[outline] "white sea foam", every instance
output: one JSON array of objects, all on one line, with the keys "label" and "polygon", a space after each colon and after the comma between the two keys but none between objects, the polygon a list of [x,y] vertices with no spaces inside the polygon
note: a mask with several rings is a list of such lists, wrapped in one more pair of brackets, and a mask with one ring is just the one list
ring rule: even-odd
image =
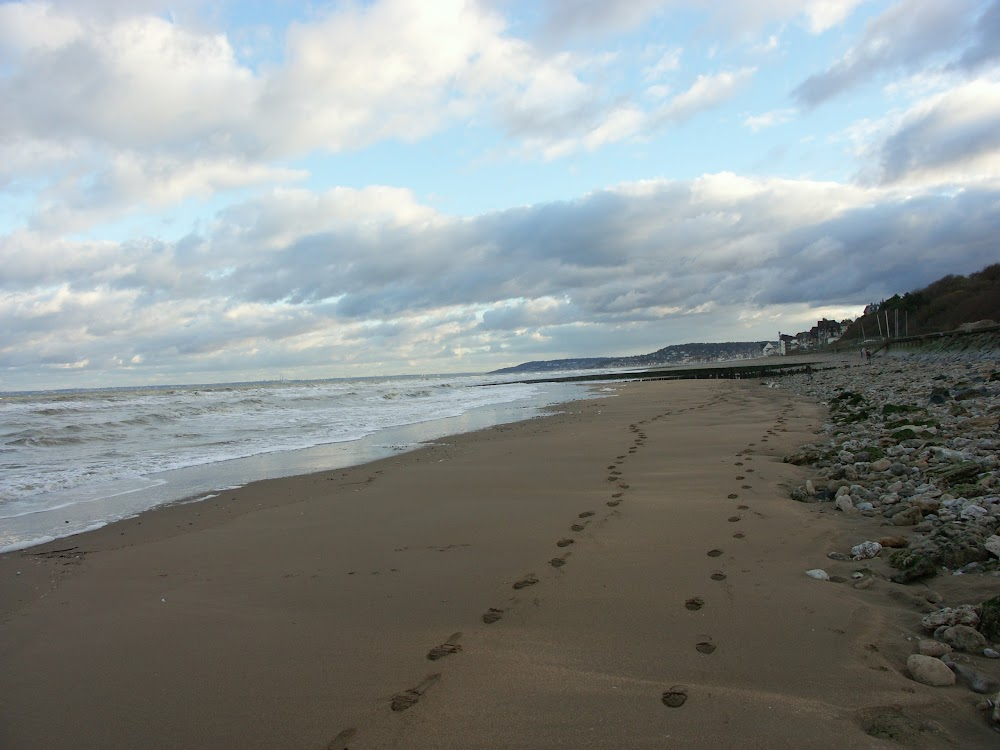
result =
[{"label": "white sea foam", "polygon": [[[247,474],[241,459],[268,463],[253,477],[287,474],[286,455],[321,446],[345,444],[406,426],[457,418],[484,407],[529,407],[580,397],[587,389],[510,383],[473,388],[491,380],[483,376],[430,376],[424,377],[239,384],[6,394],[0,401],[0,544],[3,549],[40,543],[38,539],[61,537],[144,511],[153,505],[221,491],[219,485],[240,486]],[[191,471],[204,466],[197,479],[161,487],[172,472]],[[242,469],[229,475],[222,467],[232,462]],[[294,470],[315,470],[322,466],[312,462]],[[357,455],[351,460],[369,460],[370,455]],[[478,428],[456,425],[453,431]]]},{"label": "white sea foam", "polygon": [[6,544],[0,544],[0,554],[17,551],[39,545],[54,541],[58,539],[100,529],[107,525],[107,521],[93,523],[84,527],[76,529],[71,533],[63,534],[44,535],[32,538],[24,539]]}]

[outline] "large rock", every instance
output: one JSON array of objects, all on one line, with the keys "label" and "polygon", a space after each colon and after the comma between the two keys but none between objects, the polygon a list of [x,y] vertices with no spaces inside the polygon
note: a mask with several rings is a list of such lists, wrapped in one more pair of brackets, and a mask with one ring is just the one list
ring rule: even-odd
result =
[{"label": "large rock", "polygon": [[957,650],[969,652],[980,652],[989,645],[985,637],[978,631],[974,628],[964,625],[955,625],[944,629],[940,634],[940,639]]},{"label": "large rock", "polygon": [[913,554],[901,549],[890,558],[890,564],[901,572],[891,576],[890,580],[896,583],[908,583],[937,575],[937,568],[933,561],[924,555]]},{"label": "large rock", "polygon": [[878,539],[879,544],[883,547],[890,548],[906,548],[909,544],[908,540],[904,537],[898,536],[885,536]]},{"label": "large rock", "polygon": [[913,680],[929,686],[947,686],[954,685],[956,681],[956,676],[948,666],[938,658],[917,654],[913,654],[907,660],[907,668]]},{"label": "large rock", "polygon": [[920,522],[923,518],[921,511],[918,507],[911,507],[893,515],[891,521],[893,525],[900,526],[913,526]]},{"label": "large rock", "polygon": [[980,618],[974,606],[966,604],[955,608],[945,608],[927,615],[922,620],[921,624],[924,629],[931,632],[942,626],[966,625],[974,628],[980,624]]},{"label": "large rock", "polygon": [[920,654],[931,657],[940,657],[950,653],[953,651],[952,647],[944,643],[928,639],[919,640],[918,649]]},{"label": "large rock", "polygon": [[984,637],[995,643],[1000,642],[1000,595],[983,602],[979,627],[980,632],[984,635]]},{"label": "large rock", "polygon": [[1000,559],[1000,536],[992,535],[985,541],[984,545],[985,549]]},{"label": "large rock", "polygon": [[893,463],[887,458],[882,458],[870,463],[869,469],[874,472],[884,472],[888,470]]}]

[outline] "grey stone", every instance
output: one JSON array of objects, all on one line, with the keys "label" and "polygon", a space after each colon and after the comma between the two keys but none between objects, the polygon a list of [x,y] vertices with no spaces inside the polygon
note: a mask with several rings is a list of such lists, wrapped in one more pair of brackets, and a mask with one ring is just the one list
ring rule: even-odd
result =
[{"label": "grey stone", "polygon": [[968,685],[972,691],[981,694],[989,693],[1000,689],[1000,683],[976,671],[970,667],[952,662],[946,665],[954,672],[960,681]]},{"label": "grey stone", "polygon": [[956,681],[956,675],[944,662],[936,658],[919,654],[913,654],[907,660],[907,668],[913,680],[929,686],[947,686],[954,685]]}]

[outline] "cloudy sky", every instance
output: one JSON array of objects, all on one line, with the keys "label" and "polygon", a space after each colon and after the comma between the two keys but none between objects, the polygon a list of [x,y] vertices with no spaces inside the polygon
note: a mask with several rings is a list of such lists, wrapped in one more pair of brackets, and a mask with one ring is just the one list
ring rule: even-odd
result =
[{"label": "cloudy sky", "polygon": [[0,390],[252,379],[482,371],[533,359],[643,353],[677,342],[770,339],[814,325],[817,318],[855,316],[867,302],[922,286],[944,274],[977,271],[1000,256],[1000,0],[371,0],[364,2],[271,0],[54,0],[0,3]]}]

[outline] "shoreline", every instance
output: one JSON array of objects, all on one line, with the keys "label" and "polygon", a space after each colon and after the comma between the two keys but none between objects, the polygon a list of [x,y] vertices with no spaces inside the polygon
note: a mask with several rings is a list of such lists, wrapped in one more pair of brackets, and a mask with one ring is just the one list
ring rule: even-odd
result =
[{"label": "shoreline", "polygon": [[475,406],[456,416],[441,416],[378,428],[360,437],[321,443],[302,448],[268,451],[157,471],[126,479],[116,479],[39,496],[39,501],[58,504],[1,519],[0,554],[31,548],[60,539],[68,539],[125,519],[136,517],[163,505],[192,502],[240,487],[250,482],[300,475],[358,465],[419,448],[422,444],[457,434],[536,417],[544,413],[546,408],[587,397],[599,385],[573,384],[554,386],[514,401]]},{"label": "shoreline", "polygon": [[824,418],[820,404],[752,380],[619,383],[615,397],[571,402],[560,413],[447,438],[413,452],[343,469],[250,484],[203,503],[163,507],[74,539],[0,557],[0,656],[8,667],[0,677],[6,716],[0,744],[13,750],[33,746],[336,748],[614,747],[662,747],[665,738],[694,747],[894,747],[871,733],[872,722],[895,706],[906,725],[932,720],[943,734],[916,731],[908,747],[943,747],[950,736],[973,748],[990,739],[989,729],[969,724],[964,694],[916,685],[899,668],[898,628],[913,618],[912,603],[897,601],[888,585],[862,592],[804,576],[873,519],[841,520],[827,509],[792,502],[787,494],[810,473],[781,459],[814,437]]}]

